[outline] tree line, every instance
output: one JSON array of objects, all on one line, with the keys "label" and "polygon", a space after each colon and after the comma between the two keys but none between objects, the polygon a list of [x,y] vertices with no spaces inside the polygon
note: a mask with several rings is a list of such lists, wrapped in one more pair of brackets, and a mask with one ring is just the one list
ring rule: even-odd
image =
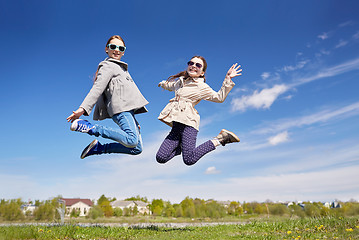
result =
[{"label": "tree line", "polygon": [[[172,204],[168,201],[160,199],[154,199],[151,201],[144,197],[138,196],[124,199],[125,201],[142,201],[147,203],[152,216],[157,216],[181,218],[204,218],[219,219],[228,216],[236,217],[247,216],[277,216],[300,217],[300,218],[309,217],[340,216],[359,216],[359,203],[355,201],[344,202],[340,202],[340,208],[332,208],[325,206],[319,202],[303,202],[303,204],[295,204],[287,205],[280,203],[274,203],[269,201],[261,203],[257,202],[239,202],[233,201],[226,205],[214,200],[206,200],[187,197],[179,203]],[[25,212],[20,207],[26,203],[19,199],[6,200],[4,199],[0,200],[0,221],[23,221],[27,220],[44,221],[52,221],[60,219],[60,214],[58,210],[61,206],[59,202],[60,196],[49,200],[41,201],[37,200],[33,203],[36,207],[33,212],[29,211]],[[108,198],[103,194],[96,202],[87,214],[86,218],[96,219],[102,217],[119,217],[123,216],[128,217],[135,216],[140,214],[137,207],[121,209],[112,207],[111,203],[117,198]],[[72,218],[79,217],[78,211],[74,210],[70,213],[66,213]]]}]

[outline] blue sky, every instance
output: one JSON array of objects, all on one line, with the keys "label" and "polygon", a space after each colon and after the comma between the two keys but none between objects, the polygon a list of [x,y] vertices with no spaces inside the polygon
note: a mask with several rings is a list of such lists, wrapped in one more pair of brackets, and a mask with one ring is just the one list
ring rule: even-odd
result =
[{"label": "blue sky", "polygon": [[[57,196],[97,199],[103,194],[121,199],[137,195],[179,202],[187,196],[195,198],[240,201],[289,201],[302,200],[325,201],[359,199],[359,95],[359,2],[319,0],[315,1],[240,1],[236,0],[214,1],[51,1],[14,1],[0,2],[1,117],[0,198],[47,199]],[[138,156],[118,155],[114,154],[89,157],[83,160],[79,157],[84,147],[95,138],[86,134],[71,132],[66,119],[79,105],[91,87],[93,75],[99,62],[105,58],[104,45],[108,38],[116,33],[124,38],[127,48],[123,61],[128,62],[131,75],[149,102],[149,112],[138,116],[142,129],[144,152]],[[194,55],[203,55],[208,62],[207,83],[215,90],[219,90],[228,68],[236,61],[242,65],[243,75],[234,79],[236,85],[223,104],[202,101],[196,108],[201,114],[201,124],[197,143],[201,143],[217,135],[222,128],[236,132],[242,142],[219,148],[204,157],[195,165],[187,167],[179,156],[162,166],[155,161],[156,151],[170,129],[156,118],[173,94],[157,87],[158,82],[186,68],[186,62]],[[105,120],[101,124],[114,126],[111,120]]]}]

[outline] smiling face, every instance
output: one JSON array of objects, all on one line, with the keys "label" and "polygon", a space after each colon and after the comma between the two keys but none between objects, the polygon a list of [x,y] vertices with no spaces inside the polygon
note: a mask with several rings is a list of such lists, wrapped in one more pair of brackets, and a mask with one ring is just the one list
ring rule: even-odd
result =
[{"label": "smiling face", "polygon": [[195,57],[191,59],[189,63],[191,63],[192,64],[188,64],[187,71],[188,75],[193,78],[196,78],[204,76],[204,72],[203,70],[204,66],[204,62],[199,58]]},{"label": "smiling face", "polygon": [[[106,46],[105,50],[109,57],[118,60],[122,59],[121,58],[124,54],[125,53],[118,50],[120,49],[116,48],[115,50],[110,49]],[[125,46],[123,42],[119,39],[115,38],[108,43],[110,44],[114,44],[120,46]]]}]

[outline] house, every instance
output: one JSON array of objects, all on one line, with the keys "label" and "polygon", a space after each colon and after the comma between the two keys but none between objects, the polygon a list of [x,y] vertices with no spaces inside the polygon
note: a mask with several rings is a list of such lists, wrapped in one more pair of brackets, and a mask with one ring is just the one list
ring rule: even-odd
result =
[{"label": "house", "polygon": [[125,208],[129,209],[133,209],[136,205],[139,214],[150,214],[150,210],[149,209],[148,204],[142,201],[130,201],[118,200],[110,203],[113,208],[119,208],[122,210],[126,209]]},{"label": "house", "polygon": [[79,211],[79,216],[86,216],[93,205],[93,202],[89,199],[71,198],[62,198],[61,200],[65,202],[66,210],[66,215],[69,216],[73,210],[78,211]]},{"label": "house", "polygon": [[24,214],[28,214],[32,215],[34,211],[36,208],[37,207],[33,204],[32,204],[28,203],[30,204],[25,204],[21,205],[21,209]]},{"label": "house", "polygon": [[227,207],[228,209],[231,203],[231,201],[217,201],[217,203],[221,205],[225,208],[227,209]]}]

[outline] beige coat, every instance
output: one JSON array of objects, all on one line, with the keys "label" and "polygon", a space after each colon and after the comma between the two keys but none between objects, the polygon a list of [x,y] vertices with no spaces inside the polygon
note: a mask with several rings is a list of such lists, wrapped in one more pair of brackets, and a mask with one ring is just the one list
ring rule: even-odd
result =
[{"label": "beige coat", "polygon": [[199,130],[200,116],[194,106],[198,104],[202,100],[206,100],[220,103],[224,101],[231,90],[235,84],[230,78],[225,78],[222,85],[221,89],[216,93],[209,85],[205,83],[203,78],[198,78],[183,80],[183,77],[181,77],[175,81],[162,81],[158,85],[167,90],[171,91],[175,91],[175,96],[165,107],[160,114],[158,118],[160,120],[172,127],[172,122],[174,121],[182,123],[188,126],[194,127],[195,129]]}]

